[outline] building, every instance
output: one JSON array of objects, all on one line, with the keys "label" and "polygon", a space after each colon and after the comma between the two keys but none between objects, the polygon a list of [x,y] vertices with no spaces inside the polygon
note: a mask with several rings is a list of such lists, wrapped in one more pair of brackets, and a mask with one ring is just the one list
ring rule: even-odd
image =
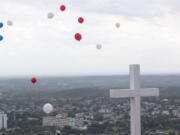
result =
[{"label": "building", "polygon": [[169,115],[170,114],[168,110],[165,110],[161,112],[163,113],[161,114],[165,115]]},{"label": "building", "polygon": [[83,127],[84,123],[84,119],[82,118],[74,118],[66,117],[62,117],[62,115],[56,115],[58,116],[53,116],[43,117],[43,126],[54,126],[62,128],[65,126],[71,126],[73,128],[79,128]]},{"label": "building", "polygon": [[0,112],[0,129],[7,129],[7,120],[8,120],[7,116],[4,112]]},{"label": "building", "polygon": [[173,113],[176,117],[180,118],[180,106],[175,110],[174,109]]},{"label": "building", "polygon": [[100,108],[98,112],[101,113],[112,113],[112,110],[105,108],[101,108],[101,110]]},{"label": "building", "polygon": [[84,118],[84,113],[76,113],[75,116],[77,118]]}]

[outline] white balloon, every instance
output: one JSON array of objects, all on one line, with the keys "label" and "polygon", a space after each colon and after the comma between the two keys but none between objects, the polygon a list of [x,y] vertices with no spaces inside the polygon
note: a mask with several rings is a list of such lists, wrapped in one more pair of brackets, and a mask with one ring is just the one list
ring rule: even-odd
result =
[{"label": "white balloon", "polygon": [[120,27],[120,23],[117,23],[115,24],[118,29]]},{"label": "white balloon", "polygon": [[50,12],[49,14],[48,12],[48,19],[52,19],[54,16],[54,14]]},{"label": "white balloon", "polygon": [[96,47],[99,51],[102,47],[102,45],[101,44],[97,44]]},{"label": "white balloon", "polygon": [[45,104],[43,107],[43,111],[48,114],[52,112],[53,110],[53,106],[49,103]]},{"label": "white balloon", "polygon": [[12,26],[13,24],[13,22],[9,20],[8,19],[7,24],[8,26]]}]

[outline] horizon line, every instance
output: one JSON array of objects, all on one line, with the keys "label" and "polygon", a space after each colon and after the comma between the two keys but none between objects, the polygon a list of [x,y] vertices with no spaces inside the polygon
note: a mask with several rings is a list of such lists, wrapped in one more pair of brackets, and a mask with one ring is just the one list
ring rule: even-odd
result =
[{"label": "horizon line", "polygon": [[[34,77],[47,78],[51,78],[66,77],[96,77],[111,76],[129,76],[129,72],[128,74],[91,74],[75,75],[13,75],[1,76],[0,78],[25,78]],[[180,73],[141,73],[141,76],[164,76],[169,75],[176,76],[180,76]]]}]

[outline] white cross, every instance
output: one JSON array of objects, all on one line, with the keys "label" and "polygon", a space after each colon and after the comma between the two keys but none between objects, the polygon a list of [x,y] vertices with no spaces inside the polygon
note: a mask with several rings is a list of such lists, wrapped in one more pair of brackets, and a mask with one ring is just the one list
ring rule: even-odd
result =
[{"label": "white cross", "polygon": [[113,98],[125,98],[130,97],[130,104],[131,124],[131,135],[141,135],[141,106],[140,102],[141,96],[159,96],[159,89],[157,88],[140,88],[140,65],[136,64],[137,65],[130,65],[130,89],[119,89],[121,90],[115,89],[111,89],[110,92],[110,97]]}]

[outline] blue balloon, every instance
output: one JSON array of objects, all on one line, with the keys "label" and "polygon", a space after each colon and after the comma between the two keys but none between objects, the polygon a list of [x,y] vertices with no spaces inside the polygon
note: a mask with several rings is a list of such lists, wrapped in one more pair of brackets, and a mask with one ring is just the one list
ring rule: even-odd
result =
[{"label": "blue balloon", "polygon": [[3,26],[3,23],[1,21],[0,23],[0,28],[4,27]]},{"label": "blue balloon", "polygon": [[0,36],[0,41],[4,40],[3,39],[3,36],[1,34]]}]

